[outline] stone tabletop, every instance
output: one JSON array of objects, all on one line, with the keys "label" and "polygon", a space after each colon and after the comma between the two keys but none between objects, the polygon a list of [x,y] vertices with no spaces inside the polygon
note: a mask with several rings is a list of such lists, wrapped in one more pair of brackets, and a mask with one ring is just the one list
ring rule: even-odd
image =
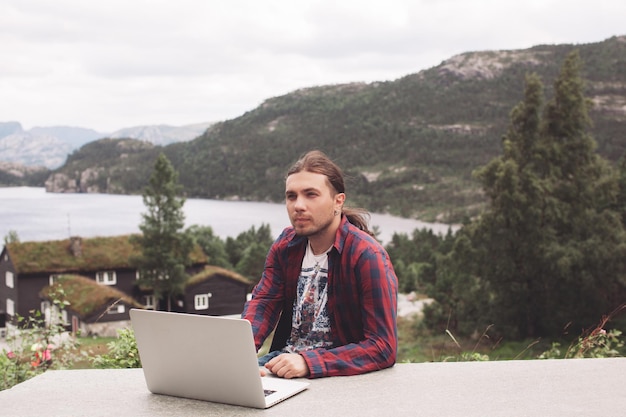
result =
[{"label": "stone tabletop", "polygon": [[50,371],[0,393],[0,416],[217,416],[360,416],[407,416],[484,417],[488,416],[541,417],[559,416],[612,417],[626,415],[626,358],[584,359],[398,364],[390,369],[357,376],[314,379],[307,390],[267,410],[260,410],[152,394],[147,390],[141,369]]}]

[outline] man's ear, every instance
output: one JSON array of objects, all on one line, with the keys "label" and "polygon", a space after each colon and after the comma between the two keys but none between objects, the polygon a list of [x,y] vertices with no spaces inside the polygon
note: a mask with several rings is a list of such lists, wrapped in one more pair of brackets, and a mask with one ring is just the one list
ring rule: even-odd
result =
[{"label": "man's ear", "polygon": [[345,193],[337,193],[335,196],[335,205],[338,206],[338,209],[341,210],[345,202],[346,197]]}]

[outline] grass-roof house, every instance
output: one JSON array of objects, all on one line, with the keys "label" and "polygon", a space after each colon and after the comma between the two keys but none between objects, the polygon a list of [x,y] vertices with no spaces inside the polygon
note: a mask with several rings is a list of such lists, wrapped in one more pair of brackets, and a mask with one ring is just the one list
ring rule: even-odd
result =
[{"label": "grass-roof house", "polygon": [[56,294],[62,293],[67,304],[61,313],[65,322],[71,324],[71,328],[75,331],[80,330],[82,335],[116,336],[116,331],[119,327],[120,318],[127,319],[128,311],[132,308],[146,308],[130,296],[113,287],[100,285],[95,280],[78,275],[60,275],[56,281],[51,285],[44,287],[39,296],[53,308],[52,302]]},{"label": "grass-roof house", "polygon": [[184,296],[184,304],[188,313],[211,315],[233,315],[241,313],[246,300],[247,295],[253,283],[249,280],[237,273],[223,268],[212,266],[204,267],[206,268],[190,278],[185,285]]},{"label": "grass-roof house", "polygon": [[[0,312],[6,314],[7,322],[14,322],[17,315],[27,317],[35,310],[43,311],[50,306],[49,300],[42,299],[42,290],[46,287],[52,285],[63,275],[78,275],[94,281],[104,293],[110,289],[114,289],[133,299],[138,304],[150,308],[155,304],[148,289],[140,288],[136,285],[137,271],[130,263],[131,258],[140,254],[140,249],[131,244],[128,236],[87,238],[74,237],[64,240],[37,242],[11,242],[6,244],[0,255]],[[196,246],[191,253],[192,264],[187,270],[188,275],[193,275],[203,270],[206,265],[206,256],[200,247]],[[119,313],[118,320],[129,320],[128,311]],[[95,316],[78,314],[82,320],[89,322]]]}]

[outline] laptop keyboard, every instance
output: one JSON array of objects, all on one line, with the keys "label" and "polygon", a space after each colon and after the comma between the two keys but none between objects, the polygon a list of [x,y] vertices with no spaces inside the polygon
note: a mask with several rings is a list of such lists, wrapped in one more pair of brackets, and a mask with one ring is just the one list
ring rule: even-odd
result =
[{"label": "laptop keyboard", "polygon": [[264,396],[266,397],[276,392],[277,391],[266,389],[264,389]]}]

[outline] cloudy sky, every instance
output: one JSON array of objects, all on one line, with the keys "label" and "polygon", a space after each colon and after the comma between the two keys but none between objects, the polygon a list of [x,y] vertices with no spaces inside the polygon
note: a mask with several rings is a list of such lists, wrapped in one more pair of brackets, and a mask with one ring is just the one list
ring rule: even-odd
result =
[{"label": "cloudy sky", "polygon": [[121,128],[147,124],[181,125],[231,119],[257,107],[267,98],[279,96],[304,87],[351,82],[389,81],[436,65],[456,54],[469,51],[527,48],[539,44],[599,42],[615,35],[626,35],[626,0],[395,0],[375,1],[295,0],[116,0],[96,1],[74,0],[1,0],[0,5],[0,121],[18,121],[25,127],[64,125],[86,127],[107,133]]}]

